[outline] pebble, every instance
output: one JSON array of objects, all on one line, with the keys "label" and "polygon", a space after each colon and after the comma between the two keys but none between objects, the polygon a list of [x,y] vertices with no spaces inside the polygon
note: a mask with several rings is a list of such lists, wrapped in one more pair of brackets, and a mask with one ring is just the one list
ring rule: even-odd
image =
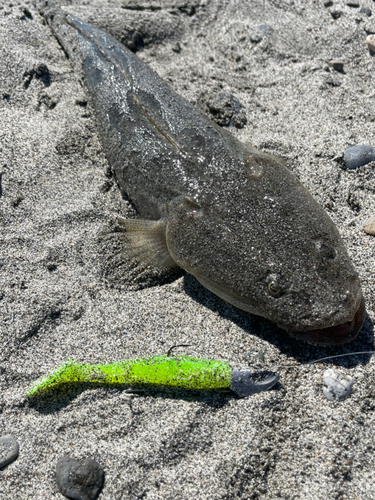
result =
[{"label": "pebble", "polygon": [[341,17],[342,13],[340,10],[333,10],[335,11],[331,11],[331,17],[335,20]]},{"label": "pebble", "polygon": [[215,122],[222,126],[226,126],[233,125],[237,128],[242,128],[246,125],[247,121],[246,115],[242,106],[238,99],[234,95],[227,93],[220,93],[218,94],[212,94],[207,102],[208,109]]},{"label": "pebble", "polygon": [[353,380],[351,376],[345,375],[334,369],[327,369],[323,375],[323,393],[328,399],[333,401],[338,400],[343,400],[347,398],[350,394],[351,388],[353,384]]},{"label": "pebble", "polygon": [[265,358],[263,352],[259,351],[258,351],[255,349],[250,349],[248,353],[244,356],[246,360],[247,361],[251,363],[253,362],[257,362],[262,361],[260,362],[265,362]]},{"label": "pebble", "polygon": [[349,148],[345,150],[343,159],[345,164],[348,169],[356,169],[371,162],[375,160],[375,148],[371,146],[365,145],[358,145]]},{"label": "pebble", "polygon": [[56,468],[56,479],[60,492],[66,497],[73,500],[95,500],[98,496],[103,486],[104,480],[104,471],[95,460],[88,458],[80,461],[68,456],[63,456],[58,462]]},{"label": "pebble", "polygon": [[263,38],[264,37],[257,33],[250,32],[249,37],[250,37],[250,41],[254,43],[258,43],[262,41]]},{"label": "pebble", "polygon": [[18,458],[19,452],[19,447],[18,443],[12,436],[8,435],[0,436],[0,469],[4,467],[12,462]]},{"label": "pebble", "polygon": [[181,51],[181,46],[179,42],[176,42],[172,47],[172,51],[176,53],[180,53]]},{"label": "pebble", "polygon": [[330,66],[334,69],[339,72],[343,72],[344,70],[344,65],[342,61],[334,60],[328,62],[329,66]]},{"label": "pebble", "polygon": [[266,24],[261,24],[263,25],[259,25],[258,27],[260,30],[266,36],[270,35],[271,31],[272,31],[270,26]]},{"label": "pebble", "polygon": [[359,12],[362,14],[367,15],[369,18],[372,14],[372,12],[370,8],[362,6]]},{"label": "pebble", "polygon": [[375,52],[375,35],[373,34],[371,34],[367,36],[366,41],[367,44],[369,49],[373,52]]},{"label": "pebble", "polygon": [[371,216],[366,222],[363,229],[364,229],[365,232],[370,235],[375,236],[375,216]]}]

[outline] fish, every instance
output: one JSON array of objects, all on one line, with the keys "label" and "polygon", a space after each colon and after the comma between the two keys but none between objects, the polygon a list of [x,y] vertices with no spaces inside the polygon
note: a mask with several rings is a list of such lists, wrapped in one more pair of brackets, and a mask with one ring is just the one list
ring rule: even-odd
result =
[{"label": "fish", "polygon": [[164,80],[135,54],[107,33],[72,15],[67,13],[59,17],[50,16],[49,23],[64,49],[79,65],[96,115],[100,140],[119,187],[127,194],[137,211],[137,219],[122,219],[119,232],[124,232],[123,255],[156,269],[181,268],[192,275],[206,288],[225,301],[246,312],[266,318],[296,338],[309,343],[328,346],[344,344],[354,340],[362,328],[366,312],[360,281],[337,229],[328,215],[280,157],[262,151],[241,142],[227,130],[219,126],[172,89]]}]

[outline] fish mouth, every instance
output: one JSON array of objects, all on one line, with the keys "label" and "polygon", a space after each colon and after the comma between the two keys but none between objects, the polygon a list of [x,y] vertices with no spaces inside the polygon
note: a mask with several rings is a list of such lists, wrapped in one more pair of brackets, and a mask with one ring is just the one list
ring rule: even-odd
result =
[{"label": "fish mouth", "polygon": [[[326,346],[337,346],[352,342],[357,337],[361,330],[365,319],[366,313],[365,303],[361,292],[359,292],[361,298],[359,306],[351,319],[343,323],[329,327],[324,328],[299,330],[292,330],[281,325],[277,325],[281,328],[287,330],[290,335],[298,339],[310,344]],[[226,301],[242,310],[265,317],[266,317],[250,307],[244,302],[230,294],[225,290],[214,282],[195,273],[195,277],[209,290]]]},{"label": "fish mouth", "polygon": [[330,346],[342,345],[353,341],[358,335],[362,328],[365,318],[366,312],[364,299],[362,297],[360,305],[357,310],[352,319],[344,323],[326,328],[301,331],[295,331],[289,332],[292,336],[311,344]]}]

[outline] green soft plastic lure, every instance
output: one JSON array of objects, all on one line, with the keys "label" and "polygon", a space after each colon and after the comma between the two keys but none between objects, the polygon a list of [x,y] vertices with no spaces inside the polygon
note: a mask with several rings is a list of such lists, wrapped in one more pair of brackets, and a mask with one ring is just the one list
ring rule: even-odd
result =
[{"label": "green soft plastic lure", "polygon": [[69,360],[54,371],[38,379],[26,392],[27,398],[34,398],[56,389],[63,385],[70,385],[76,383],[91,383],[95,385],[111,385],[176,387],[191,390],[223,390],[230,389],[239,396],[243,397],[269,389],[275,385],[278,380],[278,375],[268,371],[258,372],[247,370],[240,370],[233,368],[226,362],[183,356],[172,356],[162,355],[151,358],[129,360],[103,365],[91,365],[79,363],[73,360]]}]

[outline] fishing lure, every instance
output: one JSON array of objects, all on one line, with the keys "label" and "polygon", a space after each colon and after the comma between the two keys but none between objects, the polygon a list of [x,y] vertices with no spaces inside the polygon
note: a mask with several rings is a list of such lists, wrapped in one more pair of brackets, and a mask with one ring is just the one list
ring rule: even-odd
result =
[{"label": "fishing lure", "polygon": [[226,362],[183,356],[175,356],[162,355],[152,358],[136,359],[101,365],[82,364],[70,359],[55,370],[35,381],[25,394],[27,398],[36,398],[62,386],[78,383],[90,383],[94,385],[127,386],[172,387],[193,390],[231,390],[240,397],[244,397],[270,389],[278,382],[279,375],[268,371],[256,372],[246,369],[240,370],[232,367]]}]

